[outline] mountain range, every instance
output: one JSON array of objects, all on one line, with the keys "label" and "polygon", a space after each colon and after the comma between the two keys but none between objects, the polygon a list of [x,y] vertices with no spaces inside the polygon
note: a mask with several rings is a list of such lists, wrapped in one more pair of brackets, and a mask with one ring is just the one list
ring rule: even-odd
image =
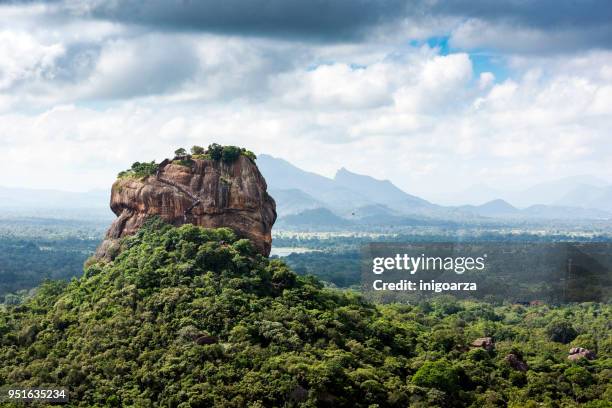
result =
[{"label": "mountain range", "polygon": [[438,202],[447,205],[459,205],[466,204],[475,205],[501,199],[510,203],[515,207],[524,208],[534,205],[551,205],[556,206],[590,208],[612,212],[612,185],[597,177],[583,175],[562,178],[547,182],[539,183],[527,188],[513,191],[506,191],[483,184],[477,184],[463,190],[450,193],[442,193],[433,197]]},{"label": "mountain range", "polygon": [[[469,189],[455,193],[452,201],[440,195],[439,199],[448,205],[439,205],[403,191],[388,180],[379,180],[369,176],[354,173],[343,167],[331,178],[303,170],[283,159],[260,153],[256,162],[267,183],[269,193],[276,200],[279,226],[304,225],[345,227],[349,225],[419,225],[440,221],[467,221],[477,219],[526,220],[593,220],[612,219],[612,185],[592,176],[576,176],[538,184],[520,191],[506,192],[484,185],[476,185]],[[0,209],[6,214],[68,218],[113,217],[108,207],[109,192],[102,190],[79,192],[0,187]],[[461,206],[456,203],[470,203]]]},{"label": "mountain range", "polygon": [[[608,219],[612,217],[612,187],[597,179],[585,176],[557,180],[549,183],[543,183],[509,195],[526,206],[518,207],[501,198],[495,198],[478,205],[457,205],[441,206],[405,192],[387,180],[379,180],[372,177],[351,172],[345,168],[338,169],[333,179],[302,170],[285,160],[263,154],[258,157],[258,165],[268,184],[271,193],[277,202],[277,211],[280,217],[280,225],[333,225],[339,227],[345,226],[347,221],[355,225],[382,224],[402,225],[407,223],[412,225],[419,224],[426,220],[463,220],[475,218],[486,218],[524,220],[547,219],[565,220]],[[505,196],[502,192],[483,186],[476,186],[464,195],[484,196]],[[581,191],[588,188],[589,196]],[[580,197],[590,199],[580,201]]]},{"label": "mountain range", "polygon": [[398,211],[402,213],[423,214],[433,213],[441,207],[403,191],[387,180],[378,180],[369,176],[356,174],[351,172],[344,168],[337,171],[333,179],[300,169],[285,160],[262,154],[257,159],[258,166],[265,178],[272,195],[277,199],[277,210],[281,216],[296,213],[304,210],[322,207],[327,208],[342,216],[362,216],[373,215],[366,211],[376,208],[381,205],[386,206],[391,211]]}]

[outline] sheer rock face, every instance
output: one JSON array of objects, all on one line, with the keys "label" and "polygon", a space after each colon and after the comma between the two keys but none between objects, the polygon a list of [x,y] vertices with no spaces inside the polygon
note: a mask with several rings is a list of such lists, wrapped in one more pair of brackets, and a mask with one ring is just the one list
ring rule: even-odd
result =
[{"label": "sheer rock face", "polygon": [[274,200],[267,193],[267,186],[265,180],[252,160],[241,155],[235,162],[229,164],[219,161],[194,159],[189,166],[168,160],[161,163],[157,174],[141,179],[130,178],[118,179],[112,186],[110,206],[117,217],[107,232],[105,239],[96,252],[96,257],[110,260],[116,255],[119,238],[133,234],[140,228],[148,217],[157,215],[172,225],[181,225],[187,223],[209,228],[228,227],[234,230],[238,236],[250,239],[262,255],[268,256],[271,248],[271,230],[276,218],[276,208]]}]

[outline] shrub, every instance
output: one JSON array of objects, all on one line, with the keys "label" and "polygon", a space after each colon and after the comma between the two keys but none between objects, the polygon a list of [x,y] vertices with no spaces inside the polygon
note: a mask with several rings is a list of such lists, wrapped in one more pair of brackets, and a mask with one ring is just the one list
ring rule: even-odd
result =
[{"label": "shrub", "polygon": [[254,161],[256,160],[256,156],[252,151],[242,148],[241,154],[246,157]]},{"label": "shrub", "polygon": [[208,148],[207,152],[210,156],[212,160],[220,160],[222,156],[223,147],[217,143],[213,143],[208,146]]},{"label": "shrub", "polygon": [[416,385],[426,387],[435,388],[450,393],[455,392],[458,386],[459,378],[457,371],[451,364],[444,360],[432,361],[434,362],[429,361],[419,368],[413,377],[412,382]]},{"label": "shrub", "polygon": [[222,149],[222,156],[221,158],[223,162],[227,163],[231,163],[238,159],[241,154],[241,150],[239,147],[233,146],[224,146]]},{"label": "shrub", "polygon": [[588,370],[583,367],[577,366],[573,366],[565,370],[564,375],[570,382],[578,384],[583,386],[591,384],[593,382],[593,378],[591,374]]},{"label": "shrub", "polygon": [[120,172],[118,175],[119,178],[126,178],[128,177],[141,178],[149,176],[155,174],[158,168],[158,164],[156,164],[154,160],[150,162],[142,162],[144,163],[137,162],[133,163],[130,169]]},{"label": "shrub", "polygon": [[[215,160],[221,160],[226,163],[231,163],[238,159],[241,155],[246,157],[252,160],[256,160],[256,155],[252,152],[246,149],[235,146],[230,145],[226,146],[222,146],[216,143],[214,143],[209,145],[207,151],[203,152],[208,155],[210,159]],[[201,155],[202,153],[198,153],[196,154]]]},{"label": "shrub", "polygon": [[191,150],[192,155],[200,155],[205,154],[205,150],[204,148],[200,146],[195,145],[191,147],[190,152]]},{"label": "shrub", "polygon": [[578,334],[569,321],[559,319],[555,319],[548,324],[546,328],[546,332],[549,337],[551,341],[567,344],[576,338]]}]

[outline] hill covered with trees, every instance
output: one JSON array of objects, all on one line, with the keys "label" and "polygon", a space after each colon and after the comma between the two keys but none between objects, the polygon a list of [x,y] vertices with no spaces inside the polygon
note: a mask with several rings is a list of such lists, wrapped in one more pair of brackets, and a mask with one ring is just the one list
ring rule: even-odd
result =
[{"label": "hill covered with trees", "polygon": [[[352,292],[327,289],[314,277],[296,275],[282,262],[259,255],[249,240],[237,238],[230,229],[205,229],[188,224],[175,228],[152,219],[135,235],[122,239],[122,251],[112,262],[94,261],[87,263],[83,276],[68,283],[48,283],[41,286],[36,295],[21,304],[0,309],[0,386],[64,386],[70,389],[70,406],[201,407],[325,406],[342,407],[499,407],[562,406],[609,407],[612,399],[612,337],[610,326],[612,307],[594,303],[553,308],[542,305],[527,308],[519,305],[495,306],[443,297],[416,305],[373,305]],[[568,360],[569,347],[587,347],[597,357]],[[479,337],[492,337],[484,346],[470,344]]]}]

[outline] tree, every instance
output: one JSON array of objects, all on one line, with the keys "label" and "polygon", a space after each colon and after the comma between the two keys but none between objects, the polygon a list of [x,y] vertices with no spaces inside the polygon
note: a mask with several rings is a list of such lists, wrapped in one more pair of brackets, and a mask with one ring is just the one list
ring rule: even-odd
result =
[{"label": "tree", "polygon": [[239,147],[233,146],[224,146],[222,150],[222,160],[227,163],[231,163],[238,159],[241,154],[241,150]]},{"label": "tree", "polygon": [[217,143],[213,143],[208,146],[208,148],[207,153],[210,155],[211,159],[216,160],[220,160],[222,156],[223,147]]},{"label": "tree", "polygon": [[184,148],[180,148],[176,150],[175,149],[174,155],[178,157],[182,157],[186,156],[187,153],[185,149]]},{"label": "tree", "polygon": [[253,152],[244,148],[240,149],[242,150],[241,154],[246,157],[254,161],[255,161],[257,157],[256,156]]},{"label": "tree", "polygon": [[141,178],[155,174],[158,168],[158,164],[153,161],[149,162],[134,162],[129,170],[123,171],[118,174],[118,177],[122,178],[125,177],[132,177]]},{"label": "tree", "polygon": [[205,149],[204,148],[200,146],[195,145],[193,146],[192,146],[190,150],[192,155],[201,155],[205,153]]},{"label": "tree", "polygon": [[564,375],[567,379],[573,383],[578,384],[583,386],[587,386],[593,382],[593,378],[591,374],[588,370],[583,367],[577,366],[572,366],[564,371]]},{"label": "tree", "polygon": [[547,335],[548,335],[551,341],[567,344],[576,338],[578,334],[569,321],[565,320],[555,319],[549,323],[546,328]]},{"label": "tree", "polygon": [[420,367],[412,378],[412,382],[418,386],[434,388],[450,393],[454,392],[457,389],[459,378],[457,371],[451,364],[444,360],[440,360],[436,361],[428,361]]}]

